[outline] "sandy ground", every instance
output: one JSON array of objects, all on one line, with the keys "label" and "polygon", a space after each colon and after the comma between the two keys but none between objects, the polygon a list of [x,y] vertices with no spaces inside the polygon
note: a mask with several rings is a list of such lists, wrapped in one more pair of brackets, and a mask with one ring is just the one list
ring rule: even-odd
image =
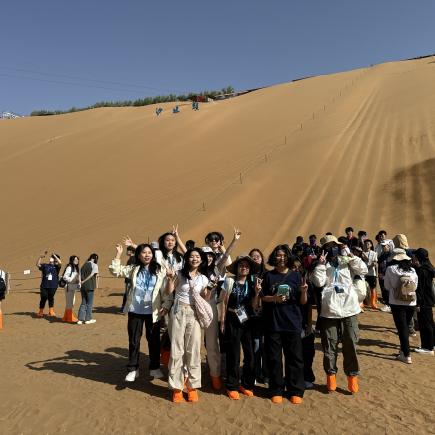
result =
[{"label": "sandy ground", "polygon": [[[201,391],[199,403],[174,405],[170,401],[166,381],[150,381],[146,367],[147,353],[146,340],[143,341],[140,378],[133,384],[126,385],[123,379],[126,373],[128,346],[125,315],[115,314],[121,300],[120,291],[107,288],[98,291],[95,304],[96,324],[83,326],[65,324],[57,320],[35,318],[33,312],[38,302],[37,292],[33,291],[11,294],[4,304],[5,324],[0,334],[0,348],[2,375],[0,386],[0,434],[113,433],[149,434],[172,433],[302,433],[306,434],[325,433],[435,433],[433,406],[435,397],[434,358],[413,354],[413,365],[406,365],[393,359],[398,351],[398,338],[395,332],[391,315],[379,312],[367,311],[359,317],[361,332],[359,355],[361,367],[360,385],[361,391],[356,396],[349,395],[339,359],[338,392],[331,394],[326,393],[319,339],[316,339],[316,354],[314,368],[317,380],[314,390],[306,392],[304,403],[300,406],[291,405],[287,400],[283,405],[274,405],[266,398],[266,390],[259,385],[254,398],[243,398],[238,402],[232,402],[224,394],[212,392],[204,363],[204,385]],[[58,314],[65,303],[60,291],[57,297]],[[419,346],[419,337],[412,338],[412,345]]]},{"label": "sandy ground", "polygon": [[[92,251],[100,254],[100,267],[105,275],[117,242],[127,233],[138,242],[153,240],[178,222],[183,239],[192,238],[201,246],[208,230],[221,230],[229,240],[234,226],[241,228],[243,234],[236,255],[256,246],[268,254],[275,243],[292,243],[298,234],[343,234],[347,225],[366,230],[372,238],[383,227],[389,234],[406,233],[411,247],[426,247],[433,255],[435,246],[435,114],[434,58],[388,63],[362,69],[278,85],[226,101],[200,105],[197,112],[184,105],[176,116],[167,103],[161,116],[155,117],[155,107],[105,108],[58,116],[0,121],[0,182],[1,186],[0,267],[12,273],[12,291],[4,305],[5,327],[0,334],[1,379],[0,384],[0,433],[60,433],[75,430],[86,433],[166,433],[170,432],[267,433],[385,433],[434,431],[434,360],[416,355],[414,366],[406,366],[394,361],[398,343],[390,315],[372,312],[361,315],[361,393],[351,398],[343,389],[331,396],[325,392],[320,353],[315,362],[319,385],[306,395],[304,406],[275,406],[261,397],[232,403],[223,395],[214,395],[206,381],[199,405],[172,406],[164,382],[149,382],[144,374],[134,386],[124,386],[127,343],[125,317],[114,313],[121,300],[112,281],[104,279],[95,304],[97,324],[83,328],[34,318],[38,297],[31,289],[39,286],[34,264],[43,250],[58,252],[64,260],[74,253],[84,260]],[[57,305],[59,314],[65,304],[61,293]],[[345,378],[339,374],[340,387],[345,387]]]}]

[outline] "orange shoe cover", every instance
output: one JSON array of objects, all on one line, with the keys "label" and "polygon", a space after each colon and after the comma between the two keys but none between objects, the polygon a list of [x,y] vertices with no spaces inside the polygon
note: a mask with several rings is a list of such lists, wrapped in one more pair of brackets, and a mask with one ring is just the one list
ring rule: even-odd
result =
[{"label": "orange shoe cover", "polygon": [[184,402],[183,394],[181,390],[173,390],[172,397],[172,402],[175,403],[180,403]]},{"label": "orange shoe cover", "polygon": [[240,385],[239,390],[243,395],[250,397],[253,397],[254,395],[253,391],[251,390],[245,389],[245,388],[241,386]]},{"label": "orange shoe cover", "polygon": [[330,374],[332,375],[327,375],[327,387],[328,391],[335,391],[337,387],[336,379],[336,375],[334,374]]},{"label": "orange shoe cover", "polygon": [[233,400],[239,400],[240,398],[239,393],[237,391],[233,391],[227,390],[227,394],[230,399]]},{"label": "orange shoe cover", "polygon": [[54,308],[49,308],[49,312],[48,315],[52,317],[55,317],[56,315],[54,311]]},{"label": "orange shoe cover", "polygon": [[44,311],[43,309],[39,309],[38,314],[37,312],[37,317],[42,318],[44,315]]},{"label": "orange shoe cover", "polygon": [[219,390],[222,388],[222,384],[221,379],[219,376],[210,376],[211,380],[212,388],[215,390]]},{"label": "orange shoe cover", "polygon": [[188,392],[188,402],[198,402],[199,399],[197,390],[195,389],[189,389]]},{"label": "orange shoe cover", "polygon": [[355,394],[356,393],[359,391],[359,388],[357,376],[349,376],[347,377],[348,383],[348,389],[351,393]]},{"label": "orange shoe cover", "polygon": [[165,365],[167,367],[169,362],[170,354],[171,353],[167,350],[161,350],[161,359],[160,357],[161,364]]},{"label": "orange shoe cover", "polygon": [[283,400],[282,396],[273,396],[271,399],[272,403],[277,404],[279,404],[283,402]]},{"label": "orange shoe cover", "polygon": [[297,396],[291,396],[290,399],[289,399],[292,404],[297,404],[295,405],[302,404],[303,400],[301,397]]}]

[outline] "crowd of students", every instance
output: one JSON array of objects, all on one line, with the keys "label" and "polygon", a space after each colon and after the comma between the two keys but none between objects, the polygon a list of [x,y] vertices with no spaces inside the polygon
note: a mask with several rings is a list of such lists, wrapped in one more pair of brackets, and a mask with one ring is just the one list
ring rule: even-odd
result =
[{"label": "crowd of students", "polygon": [[[168,382],[174,403],[185,401],[196,402],[201,384],[201,344],[204,336],[211,384],[215,390],[221,390],[223,381],[228,398],[239,401],[240,394],[252,398],[256,383],[267,384],[272,403],[281,403],[286,396],[294,405],[302,403],[305,390],[313,387],[315,376],[312,368],[315,351],[315,336],[320,335],[327,391],[331,392],[337,389],[337,372],[338,346],[342,342],[343,370],[347,377],[347,389],[354,394],[359,391],[358,378],[360,371],[357,350],[359,335],[358,316],[365,308],[378,309],[377,282],[381,288],[383,311],[392,313],[401,347],[397,359],[405,364],[411,364],[409,336],[417,325],[421,336],[421,347],[414,350],[425,355],[434,355],[434,323],[433,318],[435,270],[425,249],[410,249],[405,235],[400,234],[390,240],[384,230],[375,236],[376,246],[363,230],[355,237],[352,227],[346,228],[346,235],[338,238],[330,233],[325,234],[318,243],[316,235],[310,235],[307,244],[300,235],[292,247],[287,244],[277,245],[266,259],[260,249],[254,248],[248,254],[232,259],[231,255],[242,234],[237,228],[227,248],[222,233],[216,231],[205,235],[205,246],[198,248],[191,239],[184,245],[176,227],[164,234],[156,242],[136,244],[129,236],[116,246],[116,253],[109,267],[112,276],[125,279],[125,290],[121,309],[128,317],[127,324],[129,347],[128,372],[124,381],[133,382],[139,377],[139,360],[141,339],[144,328],[149,351],[149,373],[152,378],[164,378],[161,365],[168,366]],[[42,275],[38,317],[42,317],[48,300],[48,316],[54,316],[54,299],[57,287],[65,288],[65,311],[62,321],[81,325],[96,323],[92,316],[94,293],[98,285],[98,254],[92,254],[81,268],[79,258],[73,255],[61,274],[62,262],[60,256],[53,253],[45,263],[46,252],[36,262]],[[77,318],[74,314],[75,295],[80,290],[82,299]],[[122,265],[123,244],[129,259]],[[317,309],[317,322],[313,324],[313,308]],[[239,367],[243,350],[243,368]]]},{"label": "crowd of students", "polygon": [[[293,404],[301,404],[306,388],[312,388],[315,377],[313,370],[315,331],[321,336],[327,390],[333,392],[336,388],[338,345],[342,342],[343,366],[349,391],[355,394],[359,391],[358,378],[360,370],[357,352],[359,333],[357,316],[367,307],[378,309],[376,288],[378,278],[382,291],[383,305],[392,311],[400,342],[399,362],[410,363],[409,335],[416,305],[422,344],[416,351],[428,355],[434,354],[432,307],[434,303],[433,286],[434,270],[426,250],[409,248],[404,234],[389,240],[385,231],[380,231],[376,237],[376,246],[363,230],[354,237],[352,228],[346,228],[346,236],[337,238],[329,232],[318,243],[316,235],[311,235],[307,244],[299,236],[292,248],[285,244],[276,246],[265,261],[263,253],[256,248],[232,261],[231,254],[242,234],[237,228],[227,249],[220,231],[207,234],[204,247],[197,248],[191,240],[186,248],[175,226],[172,232],[164,233],[156,244],[136,244],[128,236],[123,242],[130,257],[127,265],[121,265],[123,247],[121,243],[116,246],[116,254],[109,269],[114,276],[127,280],[122,310],[128,314],[129,360],[126,382],[133,382],[139,375],[139,350],[144,324],[150,357],[150,375],[157,378],[164,377],[160,367],[163,357],[161,342],[162,333],[169,337],[168,383],[175,403],[185,401],[184,392],[190,402],[198,402],[198,390],[201,386],[201,343],[204,336],[212,388],[220,390],[224,378],[226,393],[231,400],[239,400],[241,395],[253,397],[255,383],[267,383],[272,403],[281,403],[286,396]],[[318,321],[313,325],[312,308],[317,307]],[[240,352],[243,351],[243,363],[240,369]]]}]

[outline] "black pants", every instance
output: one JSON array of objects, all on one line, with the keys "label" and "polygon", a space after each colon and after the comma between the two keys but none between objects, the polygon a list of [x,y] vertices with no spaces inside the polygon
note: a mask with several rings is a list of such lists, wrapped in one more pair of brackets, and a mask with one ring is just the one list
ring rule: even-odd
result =
[{"label": "black pants", "polygon": [[[239,390],[240,383],[246,389],[252,390],[255,382],[254,365],[254,357],[252,335],[252,327],[251,320],[248,320],[241,325],[235,313],[228,311],[225,323],[225,337],[226,359],[226,372],[227,376],[226,383],[226,388],[231,391]],[[243,365],[243,374],[240,380],[240,348],[242,347],[244,356]]]},{"label": "black pants", "polygon": [[410,356],[409,335],[409,329],[415,310],[415,306],[403,305],[391,305],[392,313],[395,325],[397,329],[399,337],[401,350],[406,357]]},{"label": "black pants", "polygon": [[434,346],[434,324],[432,307],[420,307],[420,311],[417,314],[418,321],[421,341],[421,348],[429,350],[433,350]]},{"label": "black pants", "polygon": [[383,303],[385,305],[389,306],[389,291],[385,288],[384,283],[384,279],[379,278],[379,286],[380,286]]},{"label": "black pants", "polygon": [[253,351],[254,353],[254,367],[255,379],[260,382],[269,378],[268,373],[266,361],[266,356],[264,342],[264,336],[263,321],[260,316],[255,316],[251,318],[252,326]]},{"label": "black pants", "polygon": [[315,334],[313,333],[303,338],[302,339],[303,358],[304,368],[304,381],[312,383],[315,381],[315,377],[314,373],[312,369],[312,365],[314,360],[315,352],[314,341],[315,343]]},{"label": "black pants", "polygon": [[129,311],[128,316],[129,355],[129,360],[128,367],[129,371],[137,370],[139,366],[140,343],[143,332],[143,326],[145,322],[146,334],[146,338],[148,343],[149,353],[149,369],[154,370],[160,368],[160,321],[153,323],[151,314],[147,315],[130,312]]},{"label": "black pants", "polygon": [[[265,344],[268,361],[269,379],[269,391],[272,396],[282,396],[286,387],[288,396],[296,396],[303,397],[305,389],[304,380],[304,367],[303,360],[302,341],[300,332],[277,332],[265,331]],[[283,373],[282,354],[284,354],[285,362],[285,379]]]},{"label": "black pants", "polygon": [[54,307],[54,297],[57,290],[57,288],[42,288],[41,286],[40,291],[40,300],[39,309],[44,309],[48,298],[49,305],[49,309]]}]

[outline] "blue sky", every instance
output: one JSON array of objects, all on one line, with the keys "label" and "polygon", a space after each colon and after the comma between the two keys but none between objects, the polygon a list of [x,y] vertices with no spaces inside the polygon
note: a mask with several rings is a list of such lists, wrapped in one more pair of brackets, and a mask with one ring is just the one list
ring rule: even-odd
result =
[{"label": "blue sky", "polygon": [[0,25],[2,37],[0,64],[0,110],[9,110],[24,114],[36,109],[65,109],[89,105],[102,100],[132,99],[161,94],[218,89],[228,85],[243,89],[289,81],[295,78],[351,69],[391,60],[396,60],[435,52],[435,0],[234,0],[230,1],[190,0],[73,0],[17,0],[3,3],[0,9]]}]

